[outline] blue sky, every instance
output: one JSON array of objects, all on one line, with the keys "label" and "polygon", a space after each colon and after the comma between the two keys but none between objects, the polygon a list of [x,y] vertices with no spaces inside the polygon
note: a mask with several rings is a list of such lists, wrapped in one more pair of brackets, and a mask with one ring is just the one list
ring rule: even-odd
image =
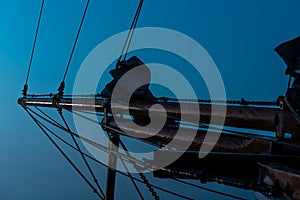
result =
[{"label": "blue sky", "polygon": [[[208,52],[214,60],[220,70],[226,89],[228,99],[239,99],[243,97],[250,100],[275,100],[280,95],[284,94],[288,78],[284,75],[285,67],[283,62],[273,49],[281,43],[299,35],[300,1],[296,0],[213,0],[209,1],[195,0],[186,1],[162,0],[145,0],[138,27],[146,27],[151,26],[169,28],[184,33],[199,42]],[[16,103],[24,83],[41,2],[37,0],[19,1],[15,0],[7,1],[0,0],[0,74],[1,96],[0,157],[0,199],[10,200],[21,199],[96,199],[93,194],[39,131],[23,110]],[[46,0],[29,82],[29,93],[44,93],[55,92],[61,80],[69,56],[84,7],[86,1],[72,1]],[[90,51],[102,41],[115,34],[128,29],[138,3],[137,0],[127,1],[115,0],[107,1],[91,0],[91,2],[71,65],[70,72],[66,80],[66,91],[70,92],[72,88],[72,82],[81,63]],[[141,53],[146,61],[150,56]],[[126,190],[119,187],[118,194],[120,198],[121,190]],[[199,195],[206,195],[200,191]]]}]

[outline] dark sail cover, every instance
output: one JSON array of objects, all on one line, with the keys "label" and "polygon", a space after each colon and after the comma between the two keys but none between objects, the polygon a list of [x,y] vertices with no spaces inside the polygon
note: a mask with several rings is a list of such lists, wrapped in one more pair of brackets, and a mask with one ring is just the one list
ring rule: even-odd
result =
[{"label": "dark sail cover", "polygon": [[285,73],[294,77],[300,78],[300,36],[298,37],[293,39],[289,41],[283,43],[276,47],[275,50],[284,61],[286,63],[287,67]]},{"label": "dark sail cover", "polygon": [[[113,78],[113,80],[105,86],[101,93],[101,96],[105,98],[111,98],[112,93],[114,88],[116,84],[123,75],[132,69],[139,66],[144,65],[145,69],[142,74],[138,73],[132,78],[135,79],[143,78],[146,80],[150,80],[151,75],[150,71],[147,67],[138,57],[134,56],[126,60],[121,62],[118,68],[114,69],[109,72]],[[134,93],[132,97],[133,101],[135,99],[153,99],[154,97],[150,90],[149,89],[149,84],[146,84],[137,89]],[[124,92],[129,92],[124,89],[123,93]]]}]

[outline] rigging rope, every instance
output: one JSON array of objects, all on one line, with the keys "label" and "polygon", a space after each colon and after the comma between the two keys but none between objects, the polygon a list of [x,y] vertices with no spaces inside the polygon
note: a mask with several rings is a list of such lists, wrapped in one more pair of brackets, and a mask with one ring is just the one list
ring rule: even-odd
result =
[{"label": "rigging rope", "polygon": [[[70,134],[72,134],[82,140],[98,148],[103,151],[107,152],[108,154],[108,150],[106,150],[106,147],[102,146],[101,146],[97,143],[93,143],[86,138],[83,137],[73,132],[69,131],[62,126],[60,124],[60,126],[50,120],[49,120],[42,116],[37,113],[29,108],[26,108],[36,115],[50,124]],[[295,144],[292,144],[280,141],[274,140],[271,141],[278,144],[282,144],[293,148],[299,148],[299,145]],[[121,155],[123,159],[127,157],[127,161],[131,163],[142,164],[139,160],[133,159],[132,157],[130,158],[127,156],[123,154],[119,153]],[[124,136],[126,136],[126,134],[125,134],[120,131],[110,127],[106,125],[104,125],[98,122],[97,124],[103,125],[105,128],[109,130]],[[267,155],[261,154],[261,156],[276,157],[284,158],[289,156],[283,155]],[[75,114],[87,120],[89,119],[73,111],[70,111],[66,109],[66,110]],[[142,141],[160,148],[163,147],[160,145],[156,145],[150,142],[144,141],[142,139]],[[292,156],[293,158],[297,159],[300,157],[296,156]],[[151,166],[153,170],[154,169],[158,169],[154,166]],[[92,120],[90,119],[91,122],[95,123],[97,123]],[[117,153],[112,151],[112,153],[119,154]],[[265,138],[260,138],[263,139]]]},{"label": "rigging rope", "polygon": [[[86,166],[89,171],[89,172],[91,175],[95,184],[97,185],[98,189],[103,196],[105,196],[103,191],[91,167],[85,157],[80,147],[73,134],[71,134],[72,139],[80,154]],[[72,131],[71,130],[64,116],[63,117],[62,109],[60,108],[58,108],[58,112],[61,118],[65,125],[65,127],[68,131]]]},{"label": "rigging rope", "polygon": [[122,164],[124,167],[127,173],[129,178],[130,178],[131,181],[134,186],[134,187],[139,195],[141,199],[142,200],[146,199],[143,197],[143,195],[137,185],[133,177],[130,173],[127,166],[126,165],[123,159],[121,159],[123,158],[119,156],[120,160],[121,160]]},{"label": "rigging rope", "polygon": [[[272,139],[275,137],[269,136],[271,137],[265,136],[263,136],[252,133],[245,133],[243,132],[226,129],[221,129],[217,127],[212,127],[211,126],[212,130],[219,131],[217,130],[222,131],[220,130],[226,131],[223,133],[231,133],[235,135],[242,136],[246,136],[254,139],[259,138],[257,139],[268,140],[269,142],[270,138],[273,142],[282,144],[278,141]],[[86,116],[82,115],[78,113],[73,110],[71,110],[64,108],[59,105],[55,105],[58,107],[66,110],[80,117],[98,125],[102,125],[105,129],[109,130],[121,135],[128,137],[129,136],[125,134],[121,131],[117,129],[104,124],[100,122],[94,120]],[[209,126],[204,124],[196,125],[197,124],[194,125],[182,122],[180,122],[185,124],[183,125],[191,125],[195,127],[206,128],[210,127]],[[155,146],[159,148],[164,147],[161,145],[157,145],[146,140],[141,140],[144,142]],[[290,144],[289,144],[285,144],[293,147],[295,146]],[[173,118],[171,115],[170,117],[176,120],[177,120],[177,118]],[[153,167],[154,170],[155,168],[155,166],[151,166]],[[80,139],[84,139],[86,138],[82,138]],[[80,111],[78,112],[83,112],[81,111]]]},{"label": "rigging rope", "polygon": [[[121,53],[116,65],[117,69],[120,66],[124,51],[125,51],[124,57],[123,60],[124,62],[126,59],[126,57],[131,44],[134,32],[138,21],[139,17],[144,1],[145,0],[140,0],[138,7],[135,14],[134,18],[130,27],[129,31],[125,40],[125,42],[121,51]],[[126,48],[126,52],[125,50]]]},{"label": "rigging rope", "polygon": [[46,113],[37,106],[34,106],[36,109],[46,117],[53,123],[55,123],[55,125],[59,128],[64,128],[60,123]]},{"label": "rigging rope", "polygon": [[77,33],[73,46],[71,52],[66,68],[64,74],[62,81],[58,89],[58,94],[60,97],[63,96],[64,92],[65,85],[65,81],[70,65],[75,49],[77,43],[82,27],[84,21],[88,8],[90,1],[91,0],[87,0],[87,2],[84,11]]},{"label": "rigging rope", "polygon": [[42,0],[41,8],[40,9],[38,21],[36,29],[35,34],[34,40],[31,53],[30,60],[28,67],[26,78],[26,79],[23,90],[22,91],[23,96],[25,97],[27,96],[28,86],[28,81],[31,69],[33,58],[35,50],[36,43],[39,30],[40,24],[41,19],[44,5],[44,0]]},{"label": "rigging rope", "polygon": [[[163,191],[176,196],[187,199],[191,199],[191,198],[177,194],[171,191],[166,190],[157,186],[153,185],[149,183],[151,187],[152,187],[159,190]],[[48,129],[48,128],[44,126],[49,132],[60,140],[62,141],[69,146],[79,152],[79,150],[75,147],[64,140],[57,135],[52,131]],[[51,123],[51,121],[47,121],[47,119],[43,119],[45,120],[51,124],[63,130],[64,131],[68,132],[64,127],[60,127],[55,123]],[[97,160],[83,152],[84,156],[85,156],[93,160],[102,165],[104,165],[99,161]],[[132,179],[141,183],[145,183],[144,180],[140,180],[135,178],[136,177],[132,177]],[[120,172],[117,173],[119,173],[130,178],[128,174]],[[203,187],[195,185],[195,187],[197,187],[201,189],[208,189]],[[80,136],[70,132],[70,134],[74,134],[74,136],[79,137],[81,137]],[[208,191],[213,192],[213,190],[209,189],[208,190]],[[28,108],[30,111],[34,113],[35,112]],[[134,163],[135,162],[129,161],[130,163]],[[123,156],[120,158],[124,158]],[[219,193],[218,190],[217,193]],[[228,195],[226,194],[225,194],[226,196]],[[178,181],[181,182],[183,181]],[[128,162],[127,160],[126,162]],[[234,196],[233,198],[235,198]]]},{"label": "rigging rope", "polygon": [[143,4],[144,0],[141,0],[139,5],[137,14],[135,22],[133,26],[132,32],[128,43],[126,51],[124,57],[124,61],[125,61],[130,47],[132,40],[136,27],[140,14]]},{"label": "rigging rope", "polygon": [[75,170],[84,180],[90,187],[93,191],[99,198],[104,200],[104,197],[100,195],[96,188],[95,188],[85,176],[75,164],[67,155],[62,149],[53,139],[48,133],[47,130],[49,131],[49,129],[32,115],[24,105],[23,107],[25,110],[36,124],[46,136],[52,143],[56,148],[63,156],[67,161]]},{"label": "rigging rope", "polygon": [[[40,116],[32,110],[23,106],[23,107],[32,119],[35,119],[34,121],[35,123],[39,123],[42,126],[39,126],[42,131],[48,133],[45,131],[47,131],[54,136],[67,145],[78,152],[79,150],[75,147],[59,136],[52,131],[44,125],[30,113],[31,112],[40,117],[44,120],[53,125],[61,129],[62,130],[74,135],[75,136],[81,138],[80,136],[74,133],[70,132],[68,132],[68,130],[63,127],[59,127],[54,123]],[[152,187],[159,190],[169,194],[183,199],[192,200],[192,198],[185,196],[169,190],[163,188],[159,186],[154,185],[149,183]],[[101,165],[106,167],[106,165],[89,155],[83,152],[85,156]],[[132,176],[133,177],[131,178],[140,183],[144,183],[145,182]],[[123,172],[119,171],[116,172],[124,176],[129,177],[129,175]],[[132,163],[132,161],[125,161],[128,162]],[[31,116],[32,116],[34,117],[32,118]],[[123,159],[125,158],[123,157],[122,157]]]},{"label": "rigging rope", "polygon": [[[65,127],[56,125],[57,124],[53,122],[40,115],[31,109],[29,108],[25,108],[27,109],[34,114],[55,127],[59,128],[69,134],[71,134],[85,142],[86,142],[95,147],[107,153],[109,152],[120,156],[124,159],[126,158],[128,162],[133,163],[139,164],[142,165],[143,163],[143,162],[139,160],[132,157],[128,157],[127,155],[113,151],[114,150],[108,150],[107,147],[104,146],[98,143],[92,141],[71,131],[67,130]],[[158,169],[154,166],[150,166],[154,169]],[[98,124],[99,126],[99,123]]]},{"label": "rigging rope", "polygon": [[[160,199],[159,197],[148,180],[146,176],[142,173],[139,173],[140,177],[142,178],[143,182],[147,187],[151,193],[155,200],[159,200]],[[132,159],[134,159],[128,152],[128,150],[124,143],[121,140],[120,143],[125,151],[126,151],[127,156]],[[62,114],[60,112],[59,114],[61,115],[62,119],[66,125],[66,127],[67,127],[65,131],[69,131],[67,132],[71,133],[71,131],[68,126]],[[130,179],[132,180],[135,187],[139,194],[142,198],[143,199],[143,197],[141,195],[140,191],[137,186],[134,182],[132,177],[130,175]],[[83,157],[85,157],[84,156],[78,145],[76,145],[77,148]],[[123,164],[125,168],[127,168],[125,164],[124,165],[123,160],[119,153],[117,154],[120,158],[121,159]],[[72,138],[74,138],[74,134],[72,132]],[[113,152],[111,153],[115,153],[117,152]],[[101,125],[100,123],[97,124]],[[61,109],[63,108],[58,108]],[[76,141],[75,144],[77,143]],[[135,165],[137,164],[136,162]]]}]

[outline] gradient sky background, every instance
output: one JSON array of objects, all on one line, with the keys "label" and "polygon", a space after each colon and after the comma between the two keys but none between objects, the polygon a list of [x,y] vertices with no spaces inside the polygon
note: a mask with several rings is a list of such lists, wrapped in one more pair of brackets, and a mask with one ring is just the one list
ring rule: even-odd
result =
[{"label": "gradient sky background", "polygon": [[[144,27],[151,26],[169,28],[179,31],[193,38],[205,47],[216,63],[222,75],[226,87],[227,97],[231,99],[239,99],[243,97],[249,100],[263,100],[272,101],[285,93],[288,78],[284,75],[285,67],[283,62],[273,50],[276,46],[299,35],[300,31],[300,0],[212,0],[208,1],[196,0],[185,1],[163,0],[145,0],[138,27]],[[88,187],[65,161],[42,134],[17,103],[17,98],[21,96],[21,90],[23,86],[30,55],[41,1],[35,0],[20,1],[15,0],[7,1],[0,0],[0,64],[1,68],[0,79],[1,90],[0,141],[0,199],[8,200],[27,199],[35,200],[42,199],[96,199]],[[29,92],[37,94],[55,92],[61,80],[70,52],[84,7],[86,1],[60,0],[46,0],[29,82]],[[102,41],[115,34],[128,29],[138,3],[137,0],[128,1],[114,0],[109,1],[91,0],[91,2],[71,65],[70,73],[68,74],[66,91],[72,91],[72,82],[81,63],[90,51]],[[121,198],[122,192],[132,198],[131,190],[126,188],[120,177],[117,188],[117,198]],[[198,191],[195,196],[221,198],[204,192]],[[174,185],[172,189],[190,191]],[[244,193],[249,198],[249,191]]]}]

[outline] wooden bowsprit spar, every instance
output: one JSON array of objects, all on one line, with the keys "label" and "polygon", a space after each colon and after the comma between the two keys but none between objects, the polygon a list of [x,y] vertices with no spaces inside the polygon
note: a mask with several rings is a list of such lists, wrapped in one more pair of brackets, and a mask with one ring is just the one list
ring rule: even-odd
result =
[{"label": "wooden bowsprit spar", "polygon": [[[215,105],[215,109],[214,113],[215,117],[225,118],[225,126],[240,128],[254,129],[257,130],[277,132],[277,137],[283,137],[282,133],[291,133],[294,138],[300,138],[300,134],[295,130],[299,130],[299,125],[291,113],[286,109],[282,109],[278,106],[269,107],[247,106],[225,105],[219,104],[221,105]],[[18,99],[19,104],[30,106],[52,107],[56,108],[58,106],[68,109],[93,111],[100,112],[104,112],[104,104],[109,100],[104,98],[60,98],[59,100],[49,97],[47,98],[29,97]],[[181,114],[186,114],[191,118],[197,118],[199,114],[197,111],[190,109],[188,113],[182,113],[175,103],[163,101],[139,101],[131,105],[129,109],[131,110],[132,114],[146,115],[148,112],[142,112],[153,105],[158,103],[164,107],[169,115],[176,118],[179,118]],[[204,103],[202,104],[199,103],[200,115],[200,123],[210,124],[211,116],[211,104]],[[120,103],[121,104],[115,104],[107,111],[109,112],[113,109],[121,114],[126,112],[128,108]],[[158,109],[154,111],[158,114],[162,114],[166,111],[162,109]],[[182,103],[188,111],[188,106],[194,103]],[[217,110],[223,110],[225,106],[227,110],[224,117],[224,113]]]}]

